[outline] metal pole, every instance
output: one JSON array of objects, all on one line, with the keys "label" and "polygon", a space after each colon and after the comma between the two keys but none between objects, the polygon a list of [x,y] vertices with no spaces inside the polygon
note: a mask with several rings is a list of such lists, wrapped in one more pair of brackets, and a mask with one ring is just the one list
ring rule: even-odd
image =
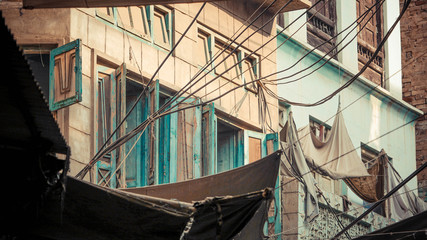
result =
[{"label": "metal pole", "polygon": [[357,223],[373,210],[383,202],[397,191],[414,177],[425,168],[427,167],[427,162],[424,163],[424,164],[417,169],[410,175],[404,180],[400,183],[388,193],[384,196],[377,202],[374,204],[356,219],[354,220],[347,226],[341,231],[332,238],[337,240],[340,235],[341,235]]}]

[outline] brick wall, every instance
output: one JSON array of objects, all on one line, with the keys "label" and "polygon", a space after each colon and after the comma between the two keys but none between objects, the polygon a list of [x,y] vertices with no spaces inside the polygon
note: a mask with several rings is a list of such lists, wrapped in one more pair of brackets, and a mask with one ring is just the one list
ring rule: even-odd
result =
[{"label": "brick wall", "polygon": [[[413,0],[401,22],[402,49],[403,99],[414,106],[427,113],[427,78],[426,74],[427,68],[427,0]],[[417,167],[427,161],[427,116],[425,116],[416,123],[416,145]],[[425,170],[418,175],[418,181],[419,185],[422,189],[419,190],[419,195],[427,202],[427,170]],[[402,6],[402,1],[400,1]]]}]

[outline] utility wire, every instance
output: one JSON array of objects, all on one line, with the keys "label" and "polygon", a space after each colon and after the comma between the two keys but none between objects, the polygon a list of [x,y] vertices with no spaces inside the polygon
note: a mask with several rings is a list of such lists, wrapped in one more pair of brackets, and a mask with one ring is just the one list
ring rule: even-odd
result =
[{"label": "utility wire", "polygon": [[[116,128],[105,142],[97,153],[92,159],[76,176],[77,177],[82,179],[89,169],[93,166],[95,162],[99,159],[101,150],[103,149],[120,127],[126,119],[130,114],[133,109],[134,109],[136,105],[135,103],[132,107]],[[193,24],[204,7],[206,3],[207,2],[205,2],[200,9],[190,24],[181,36],[180,38],[169,53],[165,58],[164,60],[159,66],[148,83],[144,88],[141,93],[138,97],[136,103],[140,100],[149,87],[154,78],[154,77],[166,61],[169,56],[171,55],[182,39],[188,31]],[[254,20],[253,20],[251,24],[252,24],[277,0],[275,0]],[[163,109],[173,101],[172,97],[167,103],[162,106],[162,110]],[[141,73],[142,76],[142,74],[141,69],[139,69]],[[289,3],[293,0],[291,0],[287,3]]]},{"label": "utility wire", "polygon": [[[355,75],[347,82],[342,86],[336,90],[331,94],[318,101],[314,103],[306,104],[308,103],[303,103],[293,102],[277,96],[278,99],[291,105],[295,105],[299,106],[310,107],[320,105],[330,100],[334,96],[344,89],[351,85],[367,68],[371,62],[375,59],[381,49],[399,21],[405,11],[406,11],[407,7],[401,11],[401,13],[392,26],[380,43],[373,55],[359,72]],[[236,90],[241,87],[259,81],[257,80],[247,82],[239,85],[229,90],[223,94],[203,103],[206,104],[214,101],[220,98],[224,95]],[[187,108],[183,108],[179,110],[184,110],[192,107]],[[174,111],[168,112],[173,113]],[[216,78],[212,79],[215,80]]]},{"label": "utility wire", "polygon": [[[403,9],[399,17],[395,22],[392,27],[384,38],[377,50],[372,57],[364,67],[361,71],[352,78],[353,81],[350,81],[346,83],[343,87],[339,88],[336,92],[337,93],[346,87],[347,87],[363,72],[376,56],[384,43],[388,38],[388,37],[400,19],[403,13],[406,9]],[[197,106],[198,105],[194,105],[192,106],[180,108],[179,109],[156,115],[154,118],[151,116],[139,126],[128,134],[126,137],[130,137],[129,136],[133,137],[133,135],[137,133],[138,129],[142,129],[144,124],[148,124],[156,119],[161,117],[167,114],[169,114],[187,109]],[[112,146],[107,150],[110,151],[116,148],[125,142],[127,140],[123,138],[123,137],[117,140],[116,139],[116,144],[111,144]],[[219,96],[199,105],[204,105],[210,102],[212,102],[218,99],[224,95],[229,93],[232,91],[236,90],[238,87],[236,87]],[[314,104],[309,104],[312,105],[319,105],[325,102],[330,99],[334,95],[330,95],[325,98],[324,97],[324,102],[318,102]],[[244,86],[250,83],[254,82],[256,81],[252,81],[252,82],[249,82],[239,85],[239,87]],[[297,105],[294,102],[293,105]],[[104,151],[105,153],[108,151]],[[200,90],[201,88],[197,89]]]},{"label": "utility wire", "polygon": [[[292,77],[301,73],[309,69],[321,61],[328,56],[330,57],[327,60],[323,62],[321,66],[318,67],[309,73],[303,76],[284,83],[276,83],[276,85],[282,84],[286,84],[290,83],[295,82],[306,77],[322,67],[332,59],[335,57],[357,37],[362,31],[366,26],[368,22],[372,19],[379,10],[382,5],[385,1],[385,0],[374,4],[369,8],[354,22],[348,27],[340,32],[339,34],[344,32],[351,26],[355,23],[357,23],[344,37],[341,41],[337,43],[334,47],[327,52],[320,58],[309,66],[297,72],[287,76],[275,79],[268,80],[268,82],[275,82]],[[371,10],[374,7],[379,5],[359,30],[345,45],[332,55],[330,56],[328,55],[338,48],[339,45],[344,42],[344,40],[361,24],[357,21],[363,22],[365,18]],[[300,62],[309,54],[314,51],[315,47],[309,51],[301,58],[289,67],[276,73],[281,73],[289,70]],[[339,35],[338,34],[329,39],[331,40]],[[265,76],[266,78],[270,76]],[[324,42],[323,44],[328,42]]]},{"label": "utility wire", "polygon": [[[352,25],[356,23],[362,18],[362,22],[372,8],[378,4],[378,2],[369,8],[357,18],[354,22],[338,33],[334,36],[313,48],[309,51],[307,53],[291,66],[287,68],[277,72],[272,73],[266,76],[261,77],[253,81],[260,81],[281,72],[287,71],[295,66],[312,52],[325,44],[330,42],[337,37],[342,33],[348,30]],[[289,36],[279,45],[272,51],[261,59],[260,62],[267,58],[284,44],[290,39],[310,20],[325,6],[326,2],[320,9],[319,9],[302,25],[293,33]],[[325,57],[332,51],[338,48],[338,45],[350,34],[348,33],[342,40],[342,41],[335,45],[335,47],[331,51],[327,53],[320,59],[316,63]],[[285,31],[289,26],[289,24],[287,27],[282,29],[275,37],[276,37]],[[231,82],[226,82],[218,88],[212,91],[211,93],[222,87],[230,83]],[[309,11],[308,10],[302,14],[295,20],[297,20]],[[210,93],[206,93],[202,98],[210,94]],[[248,68],[247,70],[243,71],[241,75],[245,72],[249,70]],[[265,82],[268,84],[269,79]],[[350,32],[354,30],[354,27]],[[347,43],[343,48],[347,46]],[[294,23],[293,21],[290,25]],[[232,79],[233,81],[236,77]],[[368,18],[371,19],[372,17]],[[356,28],[358,24],[357,23]]]},{"label": "utility wire", "polygon": [[[143,89],[139,96],[137,98],[135,102],[128,112],[123,118],[115,129],[101,147],[102,150],[125,121],[130,114],[137,105],[139,101],[148,89],[152,81],[166,61],[172,54],[181,41],[194,23],[204,8],[206,4],[206,2],[204,2],[199,10],[189,25],[168,54],[156,70],[147,84]],[[98,152],[92,159],[76,176],[78,178],[83,179],[90,167],[87,167],[93,165],[95,160],[93,159],[97,159],[99,154],[99,150]]]},{"label": "utility wire", "polygon": [[[222,96],[250,83],[257,81],[257,80],[241,84],[237,87],[231,89],[223,94],[203,103],[190,106],[186,107],[178,108],[179,109],[172,108],[168,111],[164,113],[158,114],[154,116],[149,116],[149,118],[142,123],[135,129],[129,133],[125,136],[117,139],[115,143],[110,145],[109,147],[102,152],[101,156],[109,151],[113,150],[125,142],[126,142],[129,137],[132,137],[145,127],[142,126],[150,123],[156,119],[164,116],[170,114],[192,108],[197,106],[201,106],[214,101],[222,97]],[[367,67],[373,60],[376,56],[388,38],[405,11],[406,11],[407,7],[402,9],[401,13],[383,39],[372,57],[368,61],[364,67],[360,70],[358,74],[357,74],[345,84],[341,87],[337,89],[334,93],[324,98],[323,101],[319,101],[314,104],[305,104],[302,106],[314,106],[322,104],[331,99],[335,95],[347,87],[353,82],[365,71]],[[299,105],[293,102],[292,101],[291,105]]]},{"label": "utility wire", "polygon": [[[306,227],[306,225],[302,225],[294,228],[288,229],[279,233],[269,235],[269,237],[275,237],[281,235],[283,235],[291,231],[301,228]],[[360,209],[366,209],[366,206],[358,206],[360,207],[353,208],[345,212],[337,213],[336,212],[336,216],[347,215],[351,214],[348,212],[351,212]],[[396,194],[396,193],[391,196],[390,198],[395,198],[401,195],[418,190],[422,188],[423,187],[416,187],[418,188],[411,189],[407,191]],[[376,201],[371,203],[369,204],[373,204],[380,201]],[[369,234],[368,232],[367,236]]]},{"label": "utility wire", "polygon": [[[130,139],[129,136],[133,137],[139,131],[146,128],[142,125],[150,124],[153,121],[158,118],[158,113],[163,110],[167,107],[168,103],[172,102],[172,98],[170,98],[167,103],[162,106],[159,110],[150,116],[149,116],[147,120],[142,123],[135,129],[123,137],[118,138],[115,142],[111,144],[106,148],[104,148],[106,144],[109,140],[106,141],[101,149],[92,159],[76,176],[82,178],[98,159],[106,153],[110,151],[111,148],[116,148],[128,140],[125,139]],[[171,109],[175,108],[179,104],[180,104],[190,97],[186,97],[178,103],[174,105]],[[276,14],[276,15],[285,7],[293,0],[289,0],[286,4],[281,7]],[[262,27],[257,30],[262,29],[269,22],[266,22]],[[142,97],[142,92],[138,97]],[[194,18],[192,23],[194,22],[196,18]],[[190,25],[186,30],[190,29]],[[248,37],[243,41],[245,41],[250,37]],[[118,128],[113,132],[115,133]],[[147,87],[143,89],[145,89],[149,86],[147,84]],[[185,34],[180,37],[182,38]],[[126,117],[125,117],[122,122],[123,122]],[[271,18],[274,19],[274,16]],[[199,12],[200,14],[201,8]],[[252,23],[256,21],[254,20]],[[169,53],[173,52],[173,50]],[[175,44],[174,48],[176,47]],[[265,9],[263,12],[264,13]],[[128,114],[129,115],[130,111]],[[111,134],[110,137],[111,139]]]}]

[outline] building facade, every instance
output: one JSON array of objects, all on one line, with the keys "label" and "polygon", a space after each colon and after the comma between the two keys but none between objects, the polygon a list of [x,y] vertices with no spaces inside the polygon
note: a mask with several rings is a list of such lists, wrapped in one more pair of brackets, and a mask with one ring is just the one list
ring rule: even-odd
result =
[{"label": "building facade", "polygon": [[[426,106],[427,98],[427,85],[424,77],[426,72],[426,54],[425,50],[427,46],[425,41],[426,37],[425,32],[427,25],[423,23],[427,17],[426,11],[427,3],[422,1],[412,1],[408,10],[408,14],[402,18],[401,27],[402,57],[402,73],[403,95],[403,100],[420,109],[425,112],[427,110]],[[427,137],[426,126],[427,122],[425,118],[420,118],[416,124],[416,148],[417,166],[423,165],[427,158]],[[419,196],[427,202],[427,171],[422,171],[418,177],[418,182],[420,189]]]},{"label": "building facade", "polygon": [[[249,22],[266,7],[261,2],[255,1],[208,2],[194,24],[185,32],[201,7],[203,3],[155,5],[123,7],[35,9],[27,10],[3,5],[3,15],[17,42],[23,49],[35,77],[46,96],[50,108],[71,148],[71,161],[69,175],[74,176],[84,168],[102,148],[133,130],[168,103],[167,111],[188,108],[165,116],[154,121],[143,131],[121,146],[102,156],[84,177],[87,181],[111,188],[125,188],[176,182],[222,172],[257,160],[277,150],[278,111],[270,111],[268,123],[264,114],[266,108],[279,109],[277,100],[268,96],[262,99],[259,93],[259,86],[251,81],[264,76],[273,77],[276,70],[275,39],[276,30],[275,17],[272,10],[267,11],[250,27]],[[271,214],[269,230],[280,232],[280,208],[277,204]],[[182,40],[171,56],[167,57],[184,33]],[[172,99],[173,95],[188,86],[180,97]],[[126,116],[126,121],[113,133]]]},{"label": "building facade", "polygon": [[[297,128],[309,126],[319,140],[323,141],[327,138],[339,107],[353,145],[364,164],[376,158],[383,149],[393,164],[403,179],[416,169],[415,134],[415,119],[424,114],[402,100],[402,86],[400,49],[401,45],[399,28],[393,32],[384,47],[367,67],[365,72],[348,87],[341,91],[324,104],[311,107],[295,106],[286,102],[290,101],[301,103],[313,103],[327,96],[353,78],[372,56],[381,41],[399,14],[399,1],[355,1],[344,1],[336,0],[318,4],[306,14],[304,10],[286,13],[278,18],[278,29],[281,33],[277,40],[278,49],[277,54],[278,79],[277,83],[278,95],[286,100],[279,102],[282,126],[287,120],[287,114],[292,111]],[[305,221],[304,186],[290,177],[282,176],[282,184],[290,187],[282,187],[282,218],[283,222],[282,239],[291,239],[332,238],[341,228],[338,218],[344,227],[367,209],[370,205],[352,191],[343,180],[333,180],[316,172],[314,177],[325,198],[318,194],[319,206],[319,215],[312,224]],[[386,205],[382,210],[378,209],[348,231],[352,238],[385,226],[396,220],[389,217]],[[360,26],[353,25],[355,30],[351,32],[346,28],[360,17]],[[409,188],[417,192],[416,179],[409,182]],[[362,19],[367,8],[369,13]],[[287,25],[296,20],[295,24]]]},{"label": "building facade", "polygon": [[[50,108],[71,148],[71,162],[69,175],[76,176],[106,144],[125,136],[161,109],[172,113],[156,120],[124,144],[101,157],[85,176],[85,180],[110,188],[126,188],[176,182],[221,172],[253,162],[279,149],[278,133],[292,110],[298,128],[309,124],[326,135],[340,104],[353,145],[361,156],[373,157],[384,149],[403,178],[415,170],[415,128],[413,123],[405,124],[423,113],[402,100],[402,77],[393,69],[400,69],[400,35],[395,31],[387,43],[365,72],[349,87],[326,103],[316,107],[306,108],[290,105],[266,93],[264,87],[281,97],[298,102],[314,102],[327,95],[350,79],[366,64],[399,12],[398,1],[387,0],[358,36],[350,31],[348,39],[341,35],[310,53],[287,72],[275,73],[291,66],[316,46],[345,29],[364,12],[364,8],[377,2],[333,0],[325,1],[297,19],[308,5],[300,4],[284,9],[287,13],[280,15],[276,27],[274,11],[268,11],[251,26],[245,30],[256,11],[260,14],[264,1],[223,1],[207,3],[194,24],[184,33],[203,3],[154,5],[125,7],[37,9],[32,10],[2,9],[3,15],[17,42],[23,49],[35,76],[47,98]],[[304,191],[300,184],[284,176],[280,177],[265,230],[273,238],[280,239],[320,237],[330,238],[339,229],[329,205],[340,212],[339,217],[344,225],[364,210],[365,203],[341,182],[316,174],[316,179],[327,200],[320,199],[320,213],[313,224],[307,224],[304,219]],[[265,82],[274,82],[278,78],[293,80],[298,77],[288,76],[317,62],[326,52],[333,59],[312,74],[291,84],[253,84],[253,80],[264,77]],[[374,214],[350,230],[354,237],[381,227],[394,220]],[[171,56],[166,57],[185,33],[184,37]],[[178,98],[172,98],[184,88],[183,95]],[[347,44],[340,52],[334,47]],[[394,128],[400,128],[394,132],[380,137]],[[114,136],[113,131],[126,119]],[[287,29],[275,37],[277,33],[289,25]],[[315,68],[325,61],[320,59]],[[282,6],[288,1],[278,1]],[[417,184],[412,180],[411,189]]]}]

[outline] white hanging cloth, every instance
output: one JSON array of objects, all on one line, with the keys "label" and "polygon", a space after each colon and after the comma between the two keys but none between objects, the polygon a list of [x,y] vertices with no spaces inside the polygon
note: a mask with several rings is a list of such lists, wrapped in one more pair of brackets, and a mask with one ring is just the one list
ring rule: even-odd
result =
[{"label": "white hanging cloth", "polygon": [[[427,203],[418,197],[414,192],[410,190],[406,184],[403,186],[389,198],[387,200],[390,207],[390,218],[399,221],[407,218],[427,210]],[[386,192],[389,192],[401,182],[402,180],[400,176],[387,159],[388,164],[386,168]]]},{"label": "white hanging cloth", "polygon": [[309,126],[300,129],[298,133],[302,149],[307,159],[307,163],[314,169],[321,174],[326,175],[334,179],[369,176],[369,175],[361,159],[355,150],[347,131],[343,117],[339,108],[330,133],[325,142],[320,141],[311,130]]},{"label": "white hanging cloth", "polygon": [[316,183],[312,173],[310,171],[305,159],[304,154],[298,141],[298,135],[296,127],[291,113],[290,112],[289,117],[287,122],[283,128],[280,133],[280,141],[282,146],[285,151],[284,152],[285,155],[282,155],[282,161],[287,169],[286,169],[290,176],[296,176],[301,179],[304,185],[305,199],[305,221],[310,222],[316,218],[319,214],[319,209],[317,195],[315,185]]}]

